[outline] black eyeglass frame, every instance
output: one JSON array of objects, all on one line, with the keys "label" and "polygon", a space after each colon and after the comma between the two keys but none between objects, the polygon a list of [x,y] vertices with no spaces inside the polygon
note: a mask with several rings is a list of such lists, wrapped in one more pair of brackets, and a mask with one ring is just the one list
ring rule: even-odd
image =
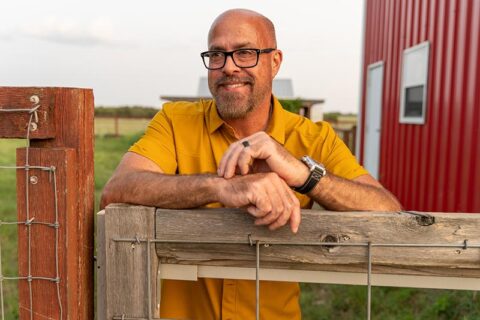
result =
[{"label": "black eyeglass frame", "polygon": [[[238,67],[243,69],[244,68],[252,68],[258,65],[260,54],[265,53],[269,53],[274,51],[278,49],[274,48],[267,48],[263,49],[251,48],[240,48],[242,49],[237,49],[232,51],[212,50],[199,53],[201,57],[205,67],[209,70],[217,70],[221,69],[225,66],[227,58],[230,56],[231,57],[234,64]],[[236,63],[233,55],[234,53],[239,51],[243,51],[244,50],[252,50],[256,52],[257,53],[256,58],[255,64],[246,67],[240,66]],[[218,67],[212,68],[208,66],[205,60],[205,56],[210,53],[220,53],[224,54],[224,61],[222,65]]]}]

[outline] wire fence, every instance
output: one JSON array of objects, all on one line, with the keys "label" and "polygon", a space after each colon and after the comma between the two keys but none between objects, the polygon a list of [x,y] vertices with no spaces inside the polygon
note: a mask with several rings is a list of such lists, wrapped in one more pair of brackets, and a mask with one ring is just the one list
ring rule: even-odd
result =
[{"label": "wire fence", "polygon": [[[98,293],[99,315],[106,319],[154,320],[171,317],[173,312],[162,300],[162,279],[194,281],[201,278],[256,280],[252,284],[249,319],[265,319],[268,311],[262,307],[269,304],[263,294],[263,281],[280,281],[359,285],[365,287],[365,300],[355,318],[374,318],[385,298],[381,292],[378,296],[373,287],[427,288],[476,291],[480,289],[479,238],[480,215],[462,213],[382,212],[338,212],[315,210],[302,210],[303,228],[294,237],[287,228],[272,232],[264,227],[252,227],[252,218],[240,209],[206,209],[176,210],[120,204],[113,204],[97,214]],[[194,313],[178,311],[186,319],[195,318]]]},{"label": "wire fence", "polygon": [[[25,160],[24,165],[0,166],[1,170],[25,170],[25,188],[24,192],[25,200],[25,219],[22,221],[0,221],[0,233],[3,226],[14,225],[23,226],[26,228],[27,266],[27,271],[24,275],[19,269],[18,275],[7,275],[3,274],[2,258],[2,244],[0,239],[0,311],[2,320],[10,319],[9,315],[5,315],[4,294],[3,285],[4,281],[26,281],[28,284],[28,306],[21,306],[28,314],[30,319],[32,320],[35,312],[34,307],[34,297],[32,287],[32,282],[37,281],[46,281],[54,283],[56,287],[56,302],[58,306],[59,319],[63,319],[63,309],[60,288],[61,281],[59,267],[59,231],[60,225],[59,221],[58,198],[56,166],[40,166],[30,164],[30,136],[31,132],[37,130],[39,121],[38,110],[41,107],[39,97],[34,95],[29,98],[33,107],[22,109],[23,108],[0,109],[0,113],[27,113],[30,115],[26,128],[26,137]],[[55,235],[54,240],[55,263],[54,277],[50,277],[43,274],[37,274],[32,270],[36,269],[32,262],[32,252],[33,250],[32,237],[33,232],[44,232],[39,229],[40,226],[50,228]],[[39,171],[48,172],[49,177],[48,182],[51,186],[52,197],[54,205],[54,210],[51,221],[39,221],[32,213],[30,209],[30,201],[32,201],[30,193],[30,185],[36,185],[39,181],[38,176],[34,174]],[[18,247],[20,251],[23,246],[19,241]],[[49,246],[49,243],[43,243],[42,246]]]},{"label": "wire fence", "polygon": [[[372,298],[372,253],[374,247],[421,248],[453,248],[465,250],[470,249],[480,249],[480,243],[470,243],[466,240],[459,244],[451,243],[375,243],[368,242],[362,243],[320,242],[281,242],[277,241],[273,242],[266,242],[261,240],[253,239],[249,234],[247,242],[241,242],[235,241],[231,242],[221,241],[192,241],[188,240],[184,241],[176,240],[149,239],[129,238],[119,238],[111,239],[115,242],[122,242],[138,244],[143,243],[149,248],[157,243],[174,243],[197,244],[246,244],[255,248],[255,276],[256,288],[255,292],[256,320],[261,320],[260,299],[260,267],[261,257],[260,253],[262,247],[267,248],[272,245],[299,246],[319,246],[326,247],[331,246],[360,247],[364,247],[368,250],[366,256],[367,260],[366,271],[367,277],[366,290],[367,288],[366,318],[370,320],[372,316],[371,312]],[[112,319],[117,320],[170,320],[165,318],[153,317],[151,313],[151,298],[147,300],[149,313],[146,317],[139,317],[123,314],[114,315]],[[148,296],[151,297],[151,274],[147,271]],[[146,262],[148,267],[151,262],[150,250],[147,249]]]}]

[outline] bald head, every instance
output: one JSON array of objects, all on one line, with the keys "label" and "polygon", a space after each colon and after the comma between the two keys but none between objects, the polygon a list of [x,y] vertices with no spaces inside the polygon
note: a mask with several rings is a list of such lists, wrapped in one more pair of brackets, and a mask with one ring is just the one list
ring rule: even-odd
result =
[{"label": "bald head", "polygon": [[245,9],[232,9],[224,12],[217,17],[212,24],[208,36],[208,43],[210,43],[215,30],[222,27],[227,22],[246,22],[251,23],[256,25],[258,29],[257,31],[262,34],[263,38],[269,43],[264,44],[267,46],[277,48],[275,29],[274,25],[270,19],[259,13],[251,10]]},{"label": "bald head", "polygon": [[[266,17],[254,11],[242,9],[233,9],[223,13],[214,20],[208,35],[208,51],[223,52],[223,67],[208,70],[208,81],[210,90],[216,102],[217,110],[222,119],[232,121],[240,121],[248,117],[255,111],[253,118],[258,120],[257,116],[268,118],[272,93],[272,82],[280,67],[282,59],[282,52],[277,47],[273,23]],[[245,64],[246,60],[250,66],[240,67],[237,62]]]}]

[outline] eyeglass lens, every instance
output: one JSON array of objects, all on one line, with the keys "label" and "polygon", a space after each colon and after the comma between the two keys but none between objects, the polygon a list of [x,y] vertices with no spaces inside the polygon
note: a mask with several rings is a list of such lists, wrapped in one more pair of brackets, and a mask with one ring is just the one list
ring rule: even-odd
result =
[{"label": "eyeglass lens", "polygon": [[227,53],[219,51],[209,52],[204,55],[203,56],[206,66],[210,69],[217,69],[221,68],[225,65],[226,61],[228,55],[232,56],[234,62],[237,67],[246,68],[255,66],[257,64],[258,54],[257,50],[245,49],[240,49],[242,50],[237,50],[230,53]]}]

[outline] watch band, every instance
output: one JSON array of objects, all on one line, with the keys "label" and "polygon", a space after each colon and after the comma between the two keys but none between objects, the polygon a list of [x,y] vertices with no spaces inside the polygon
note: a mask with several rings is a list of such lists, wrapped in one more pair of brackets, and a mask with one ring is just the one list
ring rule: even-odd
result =
[{"label": "watch band", "polygon": [[305,182],[302,186],[293,188],[295,191],[302,194],[306,194],[312,190],[318,183],[322,177],[326,175],[326,171],[324,167],[320,164],[315,161],[311,158],[307,156],[303,156],[301,160],[310,170],[310,174]]}]

